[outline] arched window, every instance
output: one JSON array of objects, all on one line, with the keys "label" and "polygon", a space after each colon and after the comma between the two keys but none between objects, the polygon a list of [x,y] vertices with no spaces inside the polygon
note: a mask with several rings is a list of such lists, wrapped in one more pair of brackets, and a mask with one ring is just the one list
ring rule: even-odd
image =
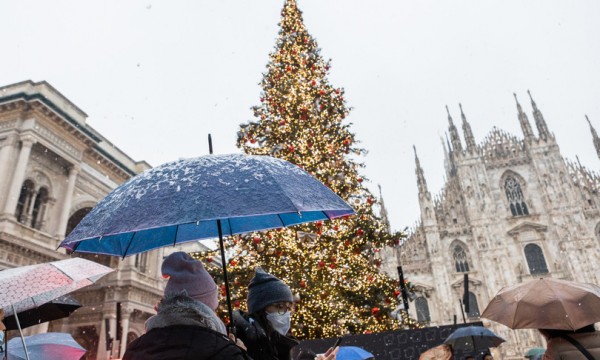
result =
[{"label": "arched window", "polygon": [[462,245],[456,244],[453,249],[453,257],[455,264],[455,268],[457,272],[467,272],[469,271],[469,267],[467,255],[465,250]]},{"label": "arched window", "polygon": [[538,245],[534,244],[529,244],[524,247],[525,255],[528,264],[529,270],[531,275],[540,274],[544,274],[548,273],[548,269],[545,260],[542,250]]},{"label": "arched window", "polygon": [[91,207],[86,207],[76,211],[69,219],[67,223],[66,234],[65,232],[65,237],[71,233],[72,231],[79,223],[92,209]]},{"label": "arched window", "polygon": [[505,181],[504,186],[505,191],[510,207],[511,212],[513,216],[518,216],[529,215],[528,207],[524,199],[523,193],[521,189],[521,186],[514,176],[508,176]]},{"label": "arched window", "polygon": [[471,318],[475,318],[480,316],[477,299],[474,293],[470,292],[469,293],[469,308],[468,317]]},{"label": "arched window", "polygon": [[34,194],[34,183],[30,180],[25,180],[22,186],[20,194],[18,200],[16,209],[15,214],[17,221],[24,223],[27,221],[27,216],[29,209],[31,205],[31,201]]},{"label": "arched window", "polygon": [[147,269],[147,265],[148,259],[147,252],[143,252],[145,253],[140,253],[135,256],[135,261],[134,265],[140,272],[145,273]]},{"label": "arched window", "polygon": [[44,223],[44,218],[49,198],[48,190],[44,186],[38,190],[35,200],[32,213],[31,226],[36,229],[41,230]]},{"label": "arched window", "polygon": [[428,303],[425,297],[421,296],[422,297],[418,297],[415,301],[415,307],[417,314],[417,321],[421,323],[427,323],[431,322],[430,314],[429,310]]}]

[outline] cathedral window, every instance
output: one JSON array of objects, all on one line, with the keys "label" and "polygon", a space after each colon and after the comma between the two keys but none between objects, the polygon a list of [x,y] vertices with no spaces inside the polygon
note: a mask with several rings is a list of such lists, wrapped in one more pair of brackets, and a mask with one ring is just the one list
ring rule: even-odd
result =
[{"label": "cathedral window", "polygon": [[418,297],[415,301],[415,307],[417,315],[417,321],[421,323],[427,323],[431,322],[431,320],[429,308],[428,303],[425,297],[421,296],[422,297]]},{"label": "cathedral window", "polygon": [[530,274],[534,275],[537,274],[544,274],[548,273],[548,269],[545,260],[542,250],[538,245],[534,244],[527,244],[524,249],[527,262],[529,268]]},{"label": "cathedral window", "polygon": [[25,223],[27,220],[27,215],[28,215],[32,200],[34,196],[34,183],[30,180],[25,180],[21,188],[21,191],[19,196],[15,213],[15,216],[18,222]]},{"label": "cathedral window", "polygon": [[465,250],[461,245],[457,244],[456,244],[453,249],[453,256],[455,264],[455,268],[457,272],[467,272],[469,271],[469,267],[467,255]]},{"label": "cathedral window", "polygon": [[470,292],[469,293],[469,308],[468,317],[471,318],[476,318],[480,316],[477,299],[474,293]]},{"label": "cathedral window", "polygon": [[529,215],[528,207],[524,199],[524,198],[520,183],[512,176],[508,176],[505,181],[504,186],[505,192],[509,203],[512,216],[518,216]]}]

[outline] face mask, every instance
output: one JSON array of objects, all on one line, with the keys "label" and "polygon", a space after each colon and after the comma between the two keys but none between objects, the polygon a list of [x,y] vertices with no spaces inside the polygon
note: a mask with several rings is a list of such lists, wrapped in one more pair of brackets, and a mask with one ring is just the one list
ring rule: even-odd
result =
[{"label": "face mask", "polygon": [[288,332],[290,328],[290,312],[286,312],[285,314],[281,315],[277,313],[268,313],[266,316],[267,319],[275,331],[276,331],[280,334],[285,336]]}]

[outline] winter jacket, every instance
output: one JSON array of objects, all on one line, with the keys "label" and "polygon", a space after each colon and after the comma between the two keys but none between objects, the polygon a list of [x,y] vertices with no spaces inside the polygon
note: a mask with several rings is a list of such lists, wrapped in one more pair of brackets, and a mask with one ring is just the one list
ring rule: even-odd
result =
[{"label": "winter jacket", "polygon": [[[573,345],[567,340],[560,337],[554,337],[547,342],[547,349],[542,360],[560,360],[564,359],[575,360],[586,360],[587,358]],[[568,335],[581,344],[595,359],[600,360],[600,332],[594,332],[570,334]]]},{"label": "winter jacket", "polygon": [[255,360],[291,360],[290,350],[298,344],[298,341],[290,337],[281,335],[275,331],[271,331],[269,335],[258,321],[253,318],[249,315],[240,311],[235,311],[233,315],[234,321],[236,328],[236,335],[244,344],[248,350],[248,354]]},{"label": "winter jacket", "polygon": [[212,310],[204,304],[182,293],[182,294],[166,296],[160,303],[158,307],[158,313],[146,322],[146,333],[128,345],[123,360],[201,360],[207,359],[216,360],[251,360],[249,356],[226,336],[225,326]]}]

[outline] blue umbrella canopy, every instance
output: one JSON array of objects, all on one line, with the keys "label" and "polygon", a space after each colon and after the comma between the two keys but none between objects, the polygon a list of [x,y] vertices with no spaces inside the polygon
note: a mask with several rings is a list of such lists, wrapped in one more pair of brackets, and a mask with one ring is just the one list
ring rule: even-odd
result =
[{"label": "blue umbrella canopy", "polygon": [[336,358],[338,360],[365,360],[374,358],[373,354],[359,347],[353,346],[340,346]]},{"label": "blue umbrella canopy", "polygon": [[232,235],[339,217],[354,214],[353,209],[331,190],[301,168],[286,161],[266,156],[233,155],[209,155],[196,158],[174,161],[146,171],[116,188],[94,207],[60,245],[72,251],[127,256],[169,245],[219,236],[217,220],[221,221],[223,235]]},{"label": "blue umbrella canopy", "polygon": [[455,349],[472,349],[476,350],[481,349],[485,349],[498,346],[506,340],[498,336],[490,330],[481,326],[468,326],[466,327],[462,327],[454,331],[444,342],[445,344],[449,344]]}]

